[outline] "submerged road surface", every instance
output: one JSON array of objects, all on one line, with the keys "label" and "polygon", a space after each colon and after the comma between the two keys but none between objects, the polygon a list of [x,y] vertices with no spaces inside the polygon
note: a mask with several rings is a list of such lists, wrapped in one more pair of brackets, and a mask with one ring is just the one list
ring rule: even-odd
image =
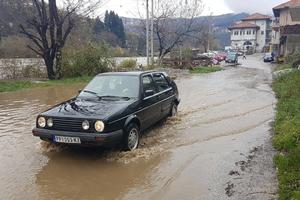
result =
[{"label": "submerged road surface", "polygon": [[117,150],[88,149],[84,148],[60,148],[49,145],[32,136],[31,131],[35,123],[35,118],[38,113],[61,101],[69,98],[76,94],[81,85],[75,86],[35,89],[18,92],[0,94],[0,199],[37,199],[45,200],[56,199],[70,200],[83,199],[167,199],[195,199],[199,200],[212,199],[276,199],[277,186],[276,173],[272,161],[274,151],[271,145],[271,139],[272,135],[270,125],[274,118],[274,109],[276,101],[270,86],[272,80],[271,71],[271,65],[263,63],[260,55],[251,56],[240,66],[236,68],[229,67],[223,71],[211,74],[181,77],[177,81],[181,97],[181,102],[178,116],[160,123],[146,133],[142,140],[140,148],[133,152],[121,152]]}]

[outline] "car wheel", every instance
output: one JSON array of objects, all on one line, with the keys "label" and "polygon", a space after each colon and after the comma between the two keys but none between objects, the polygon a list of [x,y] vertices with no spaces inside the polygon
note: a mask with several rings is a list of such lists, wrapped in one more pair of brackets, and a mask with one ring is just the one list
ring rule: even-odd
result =
[{"label": "car wheel", "polygon": [[140,134],[139,127],[134,123],[132,123],[128,125],[125,131],[124,139],[123,143],[125,152],[126,151],[132,151],[138,148],[139,143],[140,139]]},{"label": "car wheel", "polygon": [[179,106],[175,103],[173,103],[170,113],[170,116],[173,117],[177,115],[178,107]]}]

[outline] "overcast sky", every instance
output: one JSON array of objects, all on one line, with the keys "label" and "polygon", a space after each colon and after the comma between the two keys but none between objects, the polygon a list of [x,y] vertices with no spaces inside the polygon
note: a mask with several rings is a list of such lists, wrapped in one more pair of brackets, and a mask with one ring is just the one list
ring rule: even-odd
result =
[{"label": "overcast sky", "polygon": [[[289,0],[203,0],[206,8],[203,15],[207,15],[211,13],[214,15],[218,15],[223,14],[234,12],[235,13],[245,12],[250,13],[259,12],[263,14],[272,14],[272,8],[277,5],[278,5]],[[106,3],[102,6],[98,14],[98,15],[102,16],[105,10],[113,10],[117,12],[120,16],[133,17],[140,17],[137,11],[138,3],[142,8],[145,0],[106,0]],[[166,1],[168,0],[163,0]],[[183,1],[185,0],[180,0]]]},{"label": "overcast sky", "polygon": [[[250,13],[259,12],[263,14],[272,14],[272,8],[280,4],[289,1],[287,0],[224,0],[225,4],[234,12],[245,12]],[[219,1],[217,0],[211,0],[216,3]]]}]

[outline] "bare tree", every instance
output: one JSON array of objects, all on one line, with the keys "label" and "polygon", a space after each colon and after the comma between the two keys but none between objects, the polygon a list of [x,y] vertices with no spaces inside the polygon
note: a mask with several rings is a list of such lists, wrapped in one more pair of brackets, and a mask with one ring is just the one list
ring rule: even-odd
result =
[{"label": "bare tree", "polygon": [[61,3],[60,7],[58,8],[56,0],[48,0],[46,3],[45,0],[32,0],[32,4],[35,8],[35,12],[27,20],[27,26],[23,25],[20,25],[22,35],[23,34],[32,41],[34,45],[28,45],[28,48],[43,58],[46,66],[49,79],[59,79],[61,76],[61,63],[62,55],[61,53],[64,46],[68,37],[73,29],[75,25],[75,17],[85,17],[89,15],[96,9],[100,2],[101,1],[92,1],[93,3],[89,0],[68,0],[60,1]]},{"label": "bare tree", "polygon": [[171,0],[165,1],[157,0],[155,1],[154,24],[154,30],[158,44],[159,56],[160,60],[166,55],[171,52],[171,50],[177,46],[181,45],[187,38],[197,34],[203,30],[202,21],[198,18],[202,13],[204,8],[202,0],[187,0],[183,1],[177,0]]}]

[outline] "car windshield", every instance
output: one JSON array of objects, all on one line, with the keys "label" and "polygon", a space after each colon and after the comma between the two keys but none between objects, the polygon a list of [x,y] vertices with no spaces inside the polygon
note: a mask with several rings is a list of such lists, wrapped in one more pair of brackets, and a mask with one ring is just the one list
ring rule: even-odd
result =
[{"label": "car windshield", "polygon": [[228,53],[227,58],[230,59],[235,59],[236,57],[236,53]]},{"label": "car windshield", "polygon": [[80,98],[94,98],[92,97],[101,98],[106,98],[104,97],[113,98],[137,98],[139,93],[139,77],[135,76],[117,75],[104,75],[100,76],[97,76],[82,90],[78,96]]}]

